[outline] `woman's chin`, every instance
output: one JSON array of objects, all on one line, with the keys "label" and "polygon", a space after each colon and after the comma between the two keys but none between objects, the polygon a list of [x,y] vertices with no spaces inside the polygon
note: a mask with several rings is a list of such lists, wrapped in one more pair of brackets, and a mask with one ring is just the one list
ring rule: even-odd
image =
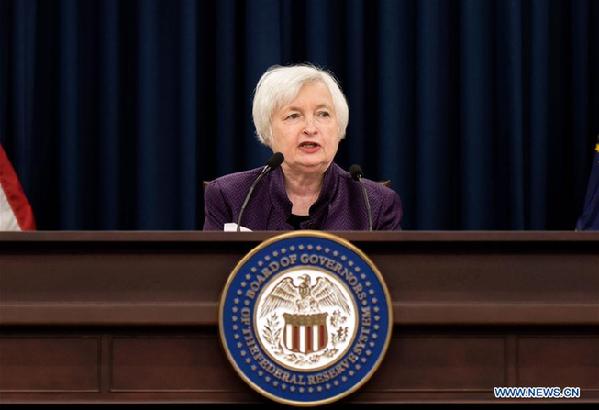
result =
[{"label": "woman's chin", "polygon": [[307,173],[323,172],[327,170],[326,169],[328,165],[328,163],[324,161],[303,161],[297,163],[297,169]]}]

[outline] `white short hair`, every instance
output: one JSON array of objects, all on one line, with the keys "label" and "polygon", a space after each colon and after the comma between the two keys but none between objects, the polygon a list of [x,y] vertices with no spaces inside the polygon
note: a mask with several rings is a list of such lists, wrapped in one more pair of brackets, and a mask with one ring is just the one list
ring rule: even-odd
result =
[{"label": "white short hair", "polygon": [[272,66],[264,73],[257,84],[254,96],[252,113],[258,139],[265,145],[270,146],[272,134],[271,119],[274,111],[294,100],[298,94],[302,86],[307,83],[320,81],[326,85],[331,95],[339,126],[339,139],[344,138],[349,119],[349,109],[347,101],[336,80],[332,74],[312,65],[303,64],[288,66]]}]

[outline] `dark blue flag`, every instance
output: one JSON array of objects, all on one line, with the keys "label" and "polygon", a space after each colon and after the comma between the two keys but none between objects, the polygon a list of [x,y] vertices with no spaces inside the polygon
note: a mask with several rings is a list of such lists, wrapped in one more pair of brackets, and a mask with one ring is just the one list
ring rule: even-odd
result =
[{"label": "dark blue flag", "polygon": [[583,212],[578,221],[576,226],[576,230],[599,230],[599,136],[595,149],[595,153],[590,177],[586,194]]}]

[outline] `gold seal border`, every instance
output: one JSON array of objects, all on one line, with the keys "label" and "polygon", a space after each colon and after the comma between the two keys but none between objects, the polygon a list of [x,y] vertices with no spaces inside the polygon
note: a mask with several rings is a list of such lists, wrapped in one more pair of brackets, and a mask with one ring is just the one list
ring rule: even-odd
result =
[{"label": "gold seal border", "polygon": [[[390,343],[393,326],[393,314],[390,294],[387,287],[382,274],[366,254],[347,240],[332,234],[316,231],[301,230],[277,235],[262,242],[245,255],[237,264],[229,276],[219,298],[218,317],[218,322],[221,345],[225,352],[227,358],[241,379],[249,385],[253,390],[275,402],[298,407],[309,407],[333,403],[355,392],[368,382],[380,366],[387,352]],[[386,339],[380,355],[368,373],[350,389],[327,399],[309,402],[302,402],[284,399],[266,391],[256,384],[241,371],[229,350],[223,328],[224,305],[228,290],[233,280],[241,267],[246,264],[248,260],[261,250],[280,240],[296,237],[312,237],[329,239],[355,252],[364,262],[368,264],[379,280],[384,292],[387,305],[387,312],[389,320]]]}]

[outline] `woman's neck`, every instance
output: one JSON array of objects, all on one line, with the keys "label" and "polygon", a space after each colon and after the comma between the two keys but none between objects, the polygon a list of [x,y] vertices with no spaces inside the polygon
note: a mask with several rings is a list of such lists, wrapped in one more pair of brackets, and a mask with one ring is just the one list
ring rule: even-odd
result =
[{"label": "woman's neck", "polygon": [[285,189],[288,197],[293,205],[292,213],[296,215],[308,215],[310,206],[314,204],[318,198],[322,185],[324,177],[324,173],[297,173],[287,167],[283,167],[283,171],[285,183]]}]

